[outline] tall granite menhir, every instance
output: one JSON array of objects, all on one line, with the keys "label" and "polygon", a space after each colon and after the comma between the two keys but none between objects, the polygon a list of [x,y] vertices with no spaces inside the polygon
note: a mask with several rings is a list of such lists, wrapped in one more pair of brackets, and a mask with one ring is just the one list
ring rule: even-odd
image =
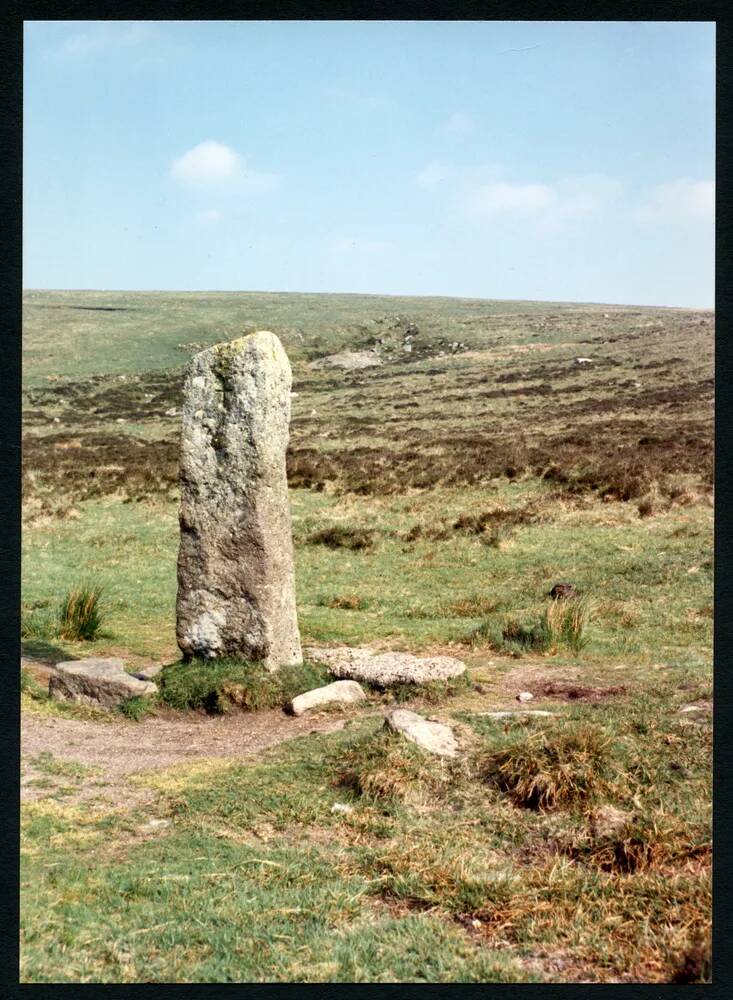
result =
[{"label": "tall granite menhir", "polygon": [[177,640],[185,659],[230,657],[263,662],[269,670],[303,661],[296,614],[292,537],[285,462],[290,417],[291,367],[279,339],[271,332],[261,331],[204,351],[191,358],[184,389],[181,466],[180,548],[178,562]]}]

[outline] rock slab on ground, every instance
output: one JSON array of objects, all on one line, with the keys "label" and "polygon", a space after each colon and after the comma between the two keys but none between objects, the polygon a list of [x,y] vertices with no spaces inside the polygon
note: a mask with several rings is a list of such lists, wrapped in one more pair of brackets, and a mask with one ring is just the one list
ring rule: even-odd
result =
[{"label": "rock slab on ground", "polygon": [[310,367],[316,369],[326,367],[332,367],[350,370],[357,370],[382,365],[382,359],[376,351],[345,351],[320,358],[310,363]]},{"label": "rock slab on ground", "polygon": [[340,680],[325,686],[305,692],[292,699],[290,706],[293,714],[299,716],[310,710],[331,704],[356,704],[366,700],[365,692],[357,682],[350,680]]},{"label": "rock slab on ground", "polygon": [[136,678],[124,671],[122,660],[117,658],[91,658],[83,660],[61,662],[56,665],[55,670],[49,681],[49,694],[53,699],[69,701],[109,709],[116,707],[128,698],[155,694],[158,689],[154,683]]},{"label": "rock slab on ground", "polygon": [[323,648],[310,647],[306,651],[307,657],[313,661],[325,665],[335,677],[347,678],[372,684],[378,687],[387,687],[400,684],[422,684],[438,680],[445,680],[462,675],[467,669],[462,661],[449,656],[418,657],[408,653],[398,652],[375,653],[371,650],[351,647]]},{"label": "rock slab on ground", "polygon": [[398,733],[427,751],[445,757],[455,757],[459,751],[458,743],[450,727],[444,724],[434,721],[429,721],[416,713],[405,709],[395,709],[387,715],[385,722],[386,727]]},{"label": "rock slab on ground", "polygon": [[178,563],[177,640],[185,659],[230,657],[263,663],[269,670],[303,661],[296,612],[292,535],[286,473],[286,454],[290,420],[291,366],[279,340],[272,332],[260,331],[200,352],[191,359],[186,375],[182,416],[180,538]]}]

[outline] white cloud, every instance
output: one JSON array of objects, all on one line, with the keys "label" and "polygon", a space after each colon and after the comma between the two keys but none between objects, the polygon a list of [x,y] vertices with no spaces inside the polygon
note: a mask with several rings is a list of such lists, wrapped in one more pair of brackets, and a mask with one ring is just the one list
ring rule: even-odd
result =
[{"label": "white cloud", "polygon": [[441,131],[447,135],[459,138],[466,137],[474,132],[475,128],[473,120],[467,114],[460,112],[455,112],[442,124]]},{"label": "white cloud", "polygon": [[546,230],[556,229],[568,221],[594,215],[618,200],[623,190],[622,184],[612,178],[598,174],[565,178],[555,181],[516,181],[506,175],[506,170],[495,164],[487,164],[476,167],[459,167],[453,164],[433,162],[427,165],[417,177],[418,186],[430,190],[440,190],[467,216],[477,221],[504,220],[539,222]]},{"label": "white cloud", "polygon": [[548,185],[540,183],[521,184],[504,182],[494,182],[482,186],[470,193],[468,200],[469,207],[478,215],[488,217],[503,214],[522,215],[534,215],[555,204],[558,199],[556,192]]},{"label": "white cloud", "polygon": [[236,152],[227,146],[211,140],[207,140],[194,147],[173,162],[172,173],[177,179],[187,182],[215,181],[220,179],[234,177],[242,169],[241,158]]},{"label": "white cloud", "polygon": [[715,182],[710,180],[694,181],[685,178],[681,178],[671,182],[658,185],[652,189],[647,198],[638,211],[638,218],[643,222],[681,222],[694,220],[711,221],[715,218]]},{"label": "white cloud", "polygon": [[622,184],[601,174],[562,179],[551,184],[542,182],[530,183],[516,183],[508,181],[495,181],[481,185],[469,191],[466,198],[466,207],[470,214],[485,218],[504,215],[519,218],[536,218],[547,223],[557,224],[567,220],[592,215],[618,197],[622,190]]},{"label": "white cloud", "polygon": [[156,35],[151,24],[136,20],[135,22],[112,22],[92,23],[88,30],[76,33],[66,38],[57,51],[58,55],[64,58],[82,58],[88,55],[100,54],[113,49],[134,47],[149,42]]},{"label": "white cloud", "polygon": [[214,140],[207,140],[200,143],[173,161],[171,171],[173,177],[188,186],[208,188],[212,186],[227,186],[233,191],[244,193],[254,193],[268,191],[277,186],[279,179],[277,175],[255,171],[248,167],[245,158],[233,149]]}]

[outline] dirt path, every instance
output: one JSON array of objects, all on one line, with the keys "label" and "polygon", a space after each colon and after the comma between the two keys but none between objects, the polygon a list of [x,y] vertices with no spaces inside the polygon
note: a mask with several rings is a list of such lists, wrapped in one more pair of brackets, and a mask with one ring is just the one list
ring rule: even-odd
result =
[{"label": "dirt path", "polygon": [[[132,807],[152,800],[152,793],[125,780],[128,775],[165,768],[180,762],[209,758],[233,759],[251,757],[282,742],[313,732],[332,732],[343,728],[349,716],[326,714],[294,718],[277,709],[253,713],[239,713],[222,717],[188,716],[164,718],[152,717],[136,722],[126,720],[99,722],[23,713],[21,721],[21,800],[30,801],[57,795],[65,788],[64,801],[73,804],[96,799],[111,805]],[[74,764],[94,769],[82,782],[69,777]]]},{"label": "dirt path", "polygon": [[27,760],[46,751],[59,759],[102,768],[111,775],[121,775],[161,768],[193,758],[233,758],[250,756],[282,742],[310,732],[331,732],[343,727],[346,719],[327,715],[293,718],[278,710],[217,717],[195,716],[191,718],[147,718],[137,723],[129,721],[96,722],[30,714],[24,714],[21,725],[21,756]]}]

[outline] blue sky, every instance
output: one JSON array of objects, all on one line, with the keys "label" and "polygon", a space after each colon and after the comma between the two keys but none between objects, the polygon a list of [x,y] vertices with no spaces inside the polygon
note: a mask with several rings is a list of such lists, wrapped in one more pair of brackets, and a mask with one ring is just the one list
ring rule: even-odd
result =
[{"label": "blue sky", "polygon": [[33,288],[299,291],[484,297],[712,307],[714,292],[714,24],[674,22],[57,22],[26,22],[24,66],[24,287]]}]

